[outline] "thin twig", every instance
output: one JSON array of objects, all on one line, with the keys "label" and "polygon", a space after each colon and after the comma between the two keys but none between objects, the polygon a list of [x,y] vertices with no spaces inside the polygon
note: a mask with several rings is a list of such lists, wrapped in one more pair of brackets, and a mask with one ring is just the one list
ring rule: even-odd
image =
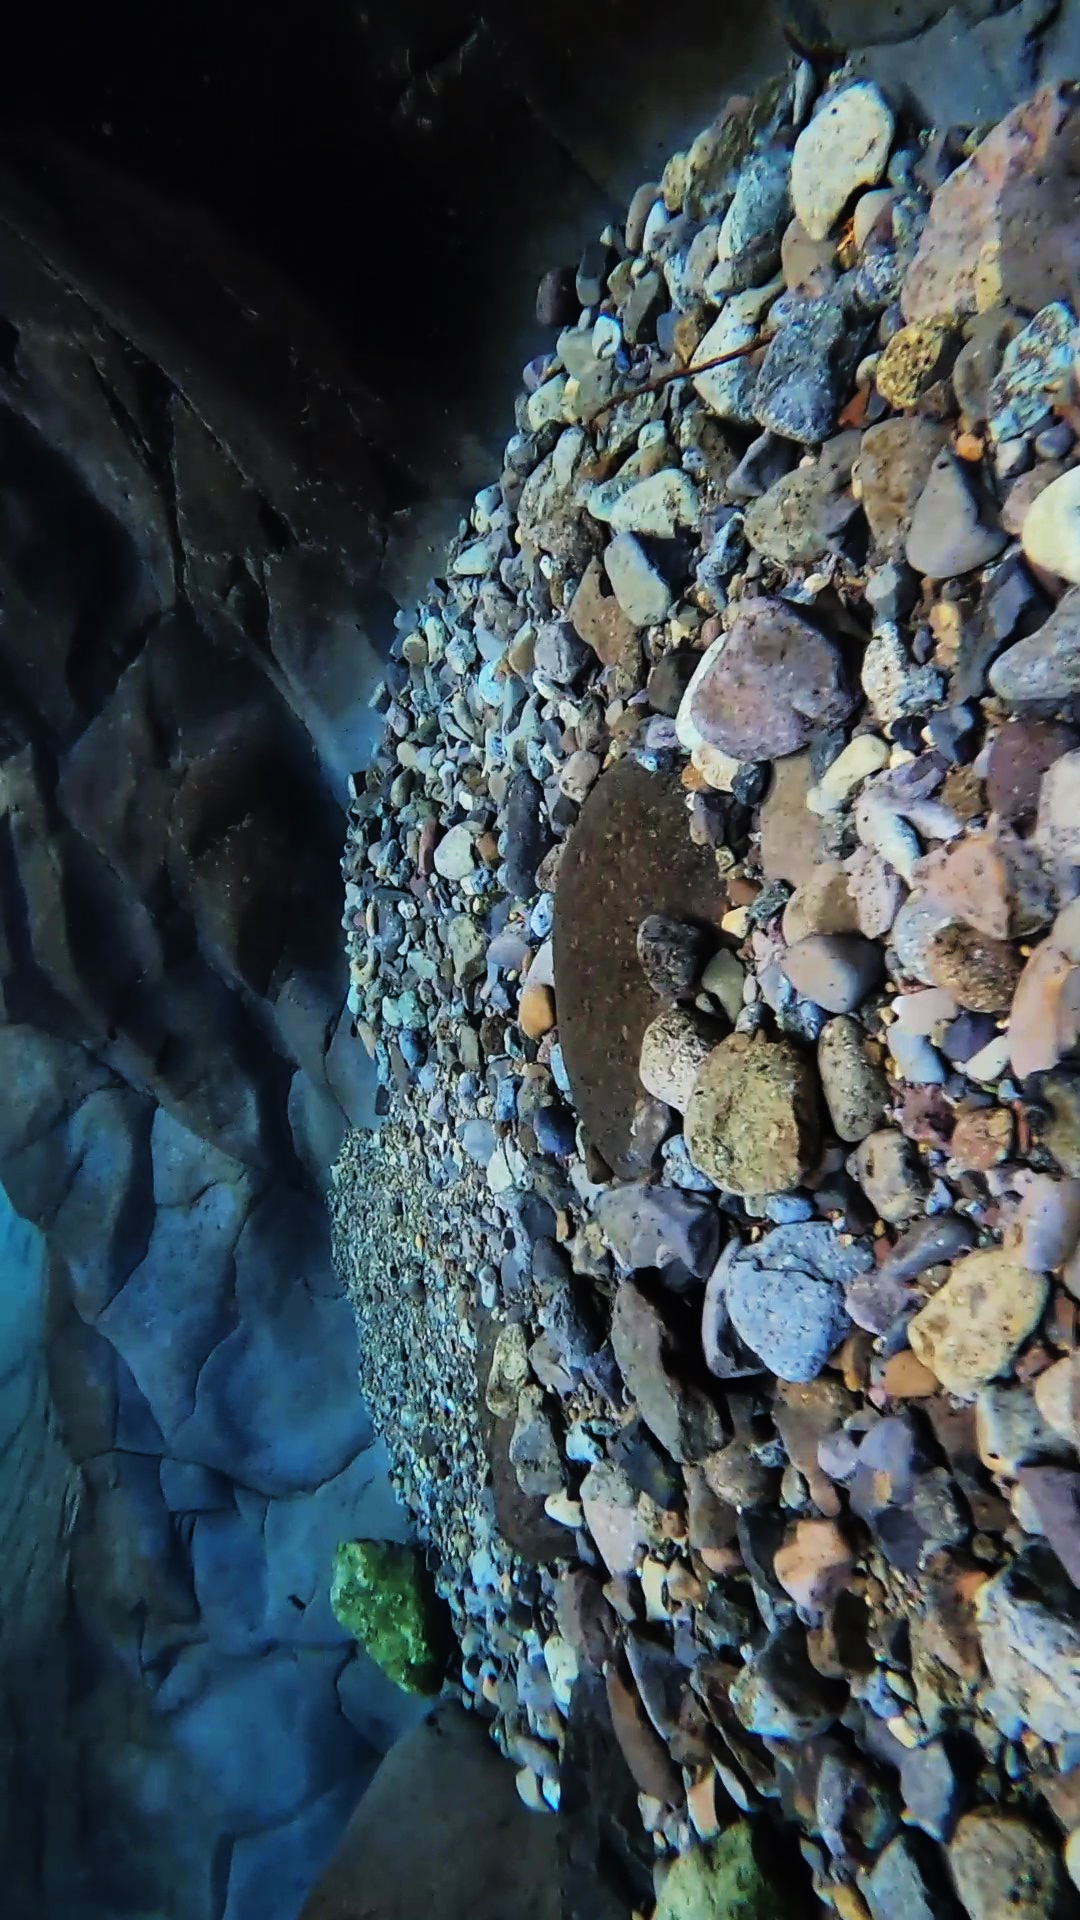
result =
[{"label": "thin twig", "polygon": [[747,356],[769,343],[774,336],[775,330],[765,330],[744,344],[700,362],[671,368],[653,377],[641,385],[619,393],[595,409],[585,417],[584,424],[591,425],[603,415],[625,402],[655,391],[680,378],[689,378]]}]

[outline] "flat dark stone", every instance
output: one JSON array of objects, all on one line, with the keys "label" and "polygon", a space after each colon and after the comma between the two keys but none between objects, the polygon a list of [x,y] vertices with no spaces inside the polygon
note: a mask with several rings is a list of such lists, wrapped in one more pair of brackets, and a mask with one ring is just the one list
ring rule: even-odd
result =
[{"label": "flat dark stone", "polygon": [[727,904],[712,850],[691,843],[684,791],[673,776],[650,773],[627,758],[603,774],[585,803],[562,860],[557,886],[554,931],[555,976],[560,1039],[576,1105],[589,1138],[620,1177],[632,1178],[641,1170],[632,1154],[630,1130],[636,1103],[642,1095],[638,1066],[643,1031],[662,1008],[644,978],[636,952],[637,927],[648,914],[662,912],[712,929],[720,945],[719,924]]}]

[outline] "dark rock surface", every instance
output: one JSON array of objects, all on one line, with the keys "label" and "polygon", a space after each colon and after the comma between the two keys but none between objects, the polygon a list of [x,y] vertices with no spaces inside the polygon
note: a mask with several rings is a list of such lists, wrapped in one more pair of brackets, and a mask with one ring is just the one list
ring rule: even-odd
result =
[{"label": "dark rock surface", "polygon": [[[555,964],[561,1040],[574,1095],[588,1135],[616,1172],[634,1176],[631,1127],[641,1093],[638,1071],[642,1036],[658,1006],[637,958],[637,930],[647,913],[661,912],[718,930],[726,899],[709,849],[693,847],[686,833],[683,793],[675,781],[626,759],[610,770],[596,786],[583,809],[560,867],[555,910]],[[613,1003],[619,1006],[619,1026],[614,1034],[606,1014]]]}]

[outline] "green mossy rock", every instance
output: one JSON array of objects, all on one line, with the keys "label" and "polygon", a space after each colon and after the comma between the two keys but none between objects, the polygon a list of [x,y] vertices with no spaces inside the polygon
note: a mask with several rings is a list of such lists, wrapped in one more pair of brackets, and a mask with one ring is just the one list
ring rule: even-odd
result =
[{"label": "green mossy rock", "polygon": [[335,1618],[357,1640],[385,1674],[406,1692],[430,1696],[440,1691],[449,1647],[449,1626],[445,1608],[436,1593],[419,1551],[411,1546],[386,1541],[359,1540],[340,1543],[335,1556],[330,1598]]},{"label": "green mossy rock", "polygon": [[749,1821],[735,1823],[712,1842],[682,1856],[674,1864],[665,1881],[653,1920],[781,1920],[785,1910],[776,1884],[755,1858],[755,1830]]}]

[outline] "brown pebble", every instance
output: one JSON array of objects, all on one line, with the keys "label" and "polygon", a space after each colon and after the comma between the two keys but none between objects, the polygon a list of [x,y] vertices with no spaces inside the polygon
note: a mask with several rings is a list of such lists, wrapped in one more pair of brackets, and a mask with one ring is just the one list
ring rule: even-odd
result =
[{"label": "brown pebble", "polygon": [[1008,1009],[1022,968],[1022,962],[1007,943],[987,937],[969,927],[955,923],[942,928],[932,936],[927,947],[928,970],[933,983],[950,991],[961,1006],[975,1012],[998,1013]]},{"label": "brown pebble", "polygon": [[959,1113],[951,1138],[950,1149],[952,1163],[958,1170],[984,1172],[1003,1161],[1009,1154],[1013,1136],[1013,1116],[1008,1108],[995,1107]]},{"label": "brown pebble", "polygon": [[939,1384],[935,1376],[910,1349],[905,1349],[890,1356],[883,1370],[881,1384],[886,1394],[892,1398],[921,1398],[928,1397],[938,1392]]},{"label": "brown pebble", "polygon": [[525,1036],[536,1041],[541,1039],[556,1025],[556,1006],[554,994],[550,986],[537,984],[531,985],[526,984],[519,1001],[518,1018],[519,1025]]}]

